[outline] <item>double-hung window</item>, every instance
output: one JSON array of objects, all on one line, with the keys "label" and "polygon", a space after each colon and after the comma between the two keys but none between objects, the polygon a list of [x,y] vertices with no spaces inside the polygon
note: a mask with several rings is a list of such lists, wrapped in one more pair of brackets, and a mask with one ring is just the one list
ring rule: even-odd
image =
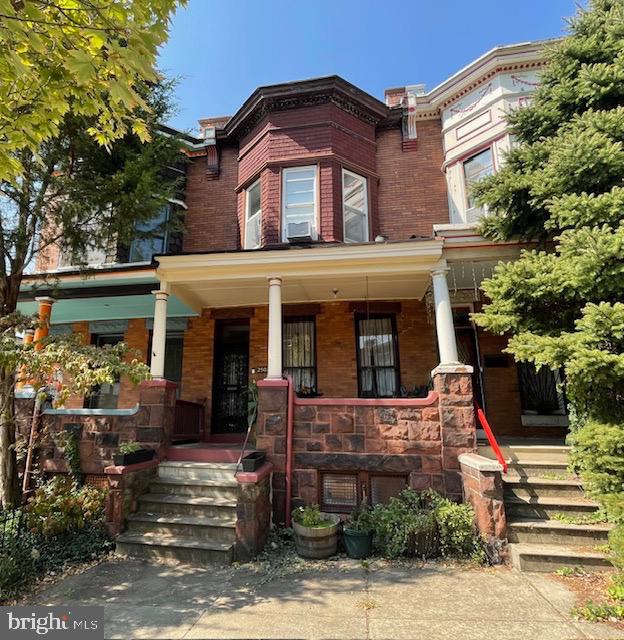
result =
[{"label": "double-hung window", "polygon": [[141,221],[137,221],[135,225],[136,235],[130,245],[128,262],[146,262],[151,261],[154,255],[166,253],[167,249],[167,242],[169,231],[169,225],[172,206],[169,204],[162,207],[156,215],[149,219]]},{"label": "double-hung window", "polygon": [[317,166],[312,166],[287,168],[282,171],[282,238],[283,242],[302,240],[317,239],[316,221],[317,217]]},{"label": "double-hung window", "polygon": [[261,218],[262,214],[261,203],[261,182],[259,179],[246,190],[245,215],[245,228],[244,249],[255,249],[260,247],[261,243]]},{"label": "double-hung window", "polygon": [[368,223],[368,212],[367,179],[349,171],[343,169],[342,176],[344,242],[366,242],[369,240]]},{"label": "double-hung window", "polygon": [[487,176],[492,175],[494,171],[493,156],[491,147],[480,152],[466,160],[463,164],[468,209],[476,208],[477,205],[471,192],[472,185]]},{"label": "double-hung window", "polygon": [[399,374],[397,336],[394,316],[388,315],[376,315],[372,316],[356,316],[356,329],[359,393],[360,397],[377,398],[396,397],[399,389]]},{"label": "double-hung window", "polygon": [[317,387],[315,333],[315,321],[313,317],[285,317],[283,324],[283,371],[292,377],[295,391],[301,395],[312,395],[316,393]]}]

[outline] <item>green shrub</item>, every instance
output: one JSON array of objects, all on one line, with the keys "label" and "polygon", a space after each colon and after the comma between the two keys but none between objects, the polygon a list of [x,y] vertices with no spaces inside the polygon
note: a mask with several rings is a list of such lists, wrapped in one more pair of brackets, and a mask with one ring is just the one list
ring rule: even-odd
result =
[{"label": "green shrub", "polygon": [[119,452],[122,454],[130,454],[140,450],[141,449],[141,445],[135,441],[128,441],[122,442],[119,446]]},{"label": "green shrub", "polygon": [[299,507],[293,510],[291,515],[294,521],[304,527],[313,528],[328,527],[334,524],[332,520],[327,518],[320,510],[319,505],[310,505],[303,507]]},{"label": "green shrub", "polygon": [[81,529],[62,533],[57,535],[49,536],[38,534],[33,535],[29,543],[34,552],[34,566],[38,573],[52,570],[56,571],[68,566],[91,561],[109,552],[115,547],[102,522],[88,524]]},{"label": "green shrub", "polygon": [[480,561],[485,560],[485,553],[482,545],[475,534],[474,512],[470,504],[458,504],[444,498],[435,510],[436,519],[438,524],[441,555],[448,557],[471,558]]},{"label": "green shrub", "polygon": [[353,511],[345,523],[345,528],[359,532],[369,532],[373,531],[374,527],[372,512],[371,508],[366,505],[361,505]]},{"label": "green shrub", "polygon": [[589,601],[586,605],[572,609],[571,614],[575,617],[583,619],[591,622],[595,622],[607,620],[624,620],[624,605],[616,604],[597,604]]},{"label": "green shrub", "polygon": [[582,477],[586,490],[601,502],[610,520],[624,522],[624,426],[604,423],[593,420],[589,420],[570,436],[571,452],[571,465]]},{"label": "green shrub", "polygon": [[611,560],[615,566],[621,569],[624,569],[624,524],[620,524],[609,532],[609,545],[611,553]]},{"label": "green shrub", "polygon": [[608,587],[607,592],[608,596],[612,599],[619,602],[624,602],[624,572],[620,572],[612,577],[610,586]]},{"label": "green shrub", "polygon": [[71,478],[63,476],[55,476],[52,480],[36,490],[26,507],[27,525],[30,531],[34,533],[39,533],[47,537],[80,530],[88,524],[97,522],[102,519],[106,492],[89,486],[78,487]]},{"label": "green shrub", "polygon": [[0,557],[0,603],[16,596],[31,583],[35,576],[34,560],[28,547],[20,545],[12,545],[5,548],[4,552]]},{"label": "green shrub", "polygon": [[483,547],[475,533],[473,508],[467,504],[457,504],[430,490],[419,493],[409,488],[402,491],[399,496],[391,499],[387,505],[375,505],[371,514],[377,548],[382,555],[393,558],[402,556],[426,558],[441,555],[448,557],[471,558],[481,562],[485,560],[485,553]]}]

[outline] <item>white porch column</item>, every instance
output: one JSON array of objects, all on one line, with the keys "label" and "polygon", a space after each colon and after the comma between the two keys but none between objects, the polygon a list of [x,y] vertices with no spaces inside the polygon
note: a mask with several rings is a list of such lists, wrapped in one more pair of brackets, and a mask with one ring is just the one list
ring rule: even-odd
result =
[{"label": "white porch column", "polygon": [[152,291],[155,297],[154,318],[153,326],[151,364],[151,373],[153,378],[164,378],[165,352],[167,321],[167,305],[169,293],[163,289]]},{"label": "white porch column", "polygon": [[282,379],[282,304],[281,289],[282,279],[279,277],[271,277],[269,280],[269,307],[268,330],[268,356],[267,379]]},{"label": "white porch column", "polygon": [[440,358],[440,364],[459,364],[458,354],[450,298],[446,275],[448,268],[441,268],[432,270],[433,292],[434,296],[436,328]]}]

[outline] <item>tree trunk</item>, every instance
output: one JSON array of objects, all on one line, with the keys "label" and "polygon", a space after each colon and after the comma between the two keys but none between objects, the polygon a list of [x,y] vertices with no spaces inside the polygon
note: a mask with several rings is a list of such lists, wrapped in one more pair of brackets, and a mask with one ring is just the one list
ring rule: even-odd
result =
[{"label": "tree trunk", "polygon": [[20,496],[15,447],[16,424],[14,410],[14,372],[6,369],[0,369],[0,503],[3,509],[9,509],[19,504]]}]

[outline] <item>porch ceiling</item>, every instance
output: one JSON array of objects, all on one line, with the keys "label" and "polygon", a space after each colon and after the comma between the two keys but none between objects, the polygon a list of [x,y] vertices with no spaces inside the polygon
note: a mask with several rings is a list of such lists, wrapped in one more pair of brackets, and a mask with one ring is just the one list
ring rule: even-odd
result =
[{"label": "porch ceiling", "polygon": [[197,311],[204,307],[224,307],[262,305],[268,302],[268,277],[282,277],[282,298],[285,303],[341,300],[410,299],[423,297],[429,285],[431,269],[444,265],[441,240],[416,240],[408,242],[315,247],[280,250],[160,257],[157,272],[163,286],[168,287],[171,293]]}]

